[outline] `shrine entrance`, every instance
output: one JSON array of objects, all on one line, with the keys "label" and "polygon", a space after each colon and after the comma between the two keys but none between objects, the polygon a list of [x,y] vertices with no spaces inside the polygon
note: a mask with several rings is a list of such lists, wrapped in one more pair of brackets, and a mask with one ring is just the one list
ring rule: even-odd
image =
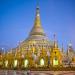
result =
[{"label": "shrine entrance", "polygon": [[45,63],[43,57],[40,61],[40,66],[44,66]]},{"label": "shrine entrance", "polygon": [[56,57],[53,59],[53,66],[55,66],[59,65],[58,60]]}]

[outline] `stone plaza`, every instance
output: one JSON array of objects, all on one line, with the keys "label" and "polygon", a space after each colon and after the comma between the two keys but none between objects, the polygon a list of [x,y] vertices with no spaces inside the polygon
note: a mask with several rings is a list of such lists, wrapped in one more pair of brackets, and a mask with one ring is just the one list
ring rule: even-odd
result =
[{"label": "stone plaza", "polygon": [[75,75],[75,71],[23,71],[25,70],[21,71],[11,70],[0,70],[0,75]]}]

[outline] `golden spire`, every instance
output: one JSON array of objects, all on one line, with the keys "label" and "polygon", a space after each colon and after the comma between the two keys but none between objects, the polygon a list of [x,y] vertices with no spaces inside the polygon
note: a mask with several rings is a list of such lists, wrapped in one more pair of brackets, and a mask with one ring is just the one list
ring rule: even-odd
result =
[{"label": "golden spire", "polygon": [[63,43],[62,44],[62,52],[64,52]]},{"label": "golden spire", "polygon": [[30,33],[30,35],[45,35],[41,25],[40,17],[40,13],[39,6],[38,4],[36,8],[36,13],[34,25]]},{"label": "golden spire", "polygon": [[40,16],[39,6],[37,6],[36,10],[36,14],[34,26],[37,27],[41,27]]},{"label": "golden spire", "polygon": [[39,1],[37,0],[37,4],[36,11],[36,15],[34,25],[34,27],[41,27],[40,15],[39,3]]},{"label": "golden spire", "polygon": [[58,45],[56,39],[56,34],[54,34],[54,48],[58,48]]}]

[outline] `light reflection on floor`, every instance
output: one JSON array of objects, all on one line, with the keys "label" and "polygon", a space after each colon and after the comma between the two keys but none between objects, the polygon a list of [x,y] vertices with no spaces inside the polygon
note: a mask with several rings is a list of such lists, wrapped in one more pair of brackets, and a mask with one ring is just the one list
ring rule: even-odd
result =
[{"label": "light reflection on floor", "polygon": [[6,71],[4,70],[0,70],[0,75],[75,75],[75,71],[20,71],[10,70]]}]

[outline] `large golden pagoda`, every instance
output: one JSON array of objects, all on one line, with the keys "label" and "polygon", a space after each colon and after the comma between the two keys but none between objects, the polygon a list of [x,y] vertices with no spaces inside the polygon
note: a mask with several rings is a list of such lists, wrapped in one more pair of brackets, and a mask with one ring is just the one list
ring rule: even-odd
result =
[{"label": "large golden pagoda", "polygon": [[21,43],[20,42],[21,45],[19,46],[23,49],[21,50],[29,50],[33,48],[34,46],[36,49],[36,46],[39,50],[38,51],[42,49],[43,46],[46,50],[50,50],[49,49],[51,45],[51,43],[48,39],[45,33],[44,32],[44,31],[41,24],[40,18],[40,14],[39,7],[37,5],[36,11],[36,15],[34,25],[31,31],[30,32],[30,33],[27,39]]},{"label": "large golden pagoda", "polygon": [[[46,35],[43,30],[40,19],[40,11],[38,6],[37,5],[36,12],[36,13],[34,25],[27,39],[20,43],[18,47],[17,45],[17,47],[12,49],[6,53],[0,54],[0,66],[1,68],[12,69],[20,69],[29,68],[27,69],[34,68],[41,68],[39,67],[47,68],[59,66],[59,67],[62,66],[67,63],[69,65],[71,62],[74,66],[75,62],[75,56],[74,52],[66,53],[65,54],[63,50],[60,50],[59,46],[58,48],[58,44],[56,40],[54,40],[54,42],[49,41]],[[69,59],[70,57],[68,56],[72,55],[71,58],[71,59]]]},{"label": "large golden pagoda", "polygon": [[27,39],[21,43],[20,44],[16,49],[16,53],[18,53],[18,51],[21,55],[21,56],[26,58],[26,61],[28,59],[30,63],[29,62],[30,67],[36,67],[37,65],[40,66],[40,63],[42,66],[42,63],[39,62],[43,62],[44,67],[45,66],[47,66],[48,62],[48,56],[50,56],[51,46],[52,48],[52,42],[49,41],[45,33],[44,32],[44,31],[41,24],[40,17],[40,11],[38,6],[37,5],[36,12],[36,13],[34,25]]}]

